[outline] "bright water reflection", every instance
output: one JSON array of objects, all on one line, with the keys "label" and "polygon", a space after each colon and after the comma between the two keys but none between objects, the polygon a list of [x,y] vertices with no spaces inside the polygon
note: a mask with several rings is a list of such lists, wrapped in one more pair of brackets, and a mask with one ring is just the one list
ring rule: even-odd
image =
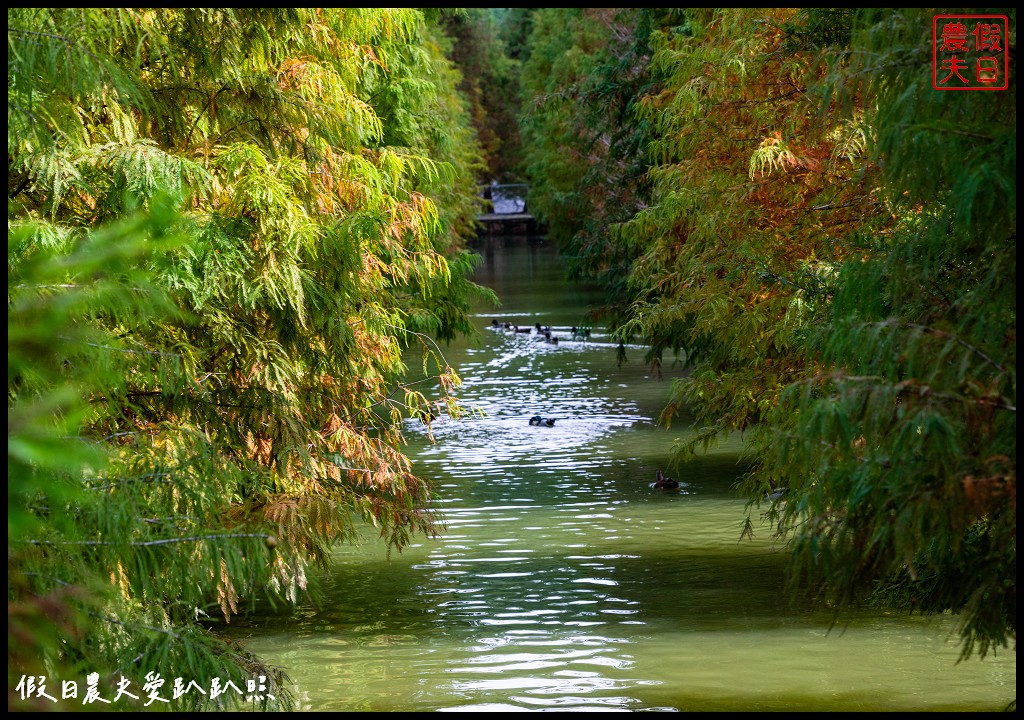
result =
[{"label": "bright water reflection", "polygon": [[[677,425],[670,432],[655,424],[675,368],[660,381],[649,377],[639,350],[620,368],[612,344],[597,327],[586,341],[571,339],[569,329],[582,321],[587,293],[564,285],[555,252],[548,246],[522,245],[492,249],[476,280],[495,289],[504,300],[502,309],[480,311],[481,341],[442,349],[465,382],[461,396],[484,414],[455,422],[442,416],[430,428],[409,422],[410,452],[419,473],[435,481],[448,532],[420,542],[389,560],[369,529],[365,547],[340,549],[320,607],[304,606],[295,616],[254,618],[235,629],[257,653],[286,669],[299,686],[308,709],[344,711],[464,711],[925,710],[999,710],[1015,697],[1015,654],[1009,652],[957,666],[952,617],[938,622],[876,614],[854,617],[848,627],[829,631],[829,617],[784,603],[780,559],[765,527],[752,542],[738,540],[744,502],[729,492],[739,472],[735,442],[675,472],[683,487],[673,492],[650,489],[656,468],[666,468],[671,439],[684,430]],[[551,325],[560,343],[493,328],[492,319],[524,326]],[[530,416],[556,417],[554,428],[529,426]]]}]

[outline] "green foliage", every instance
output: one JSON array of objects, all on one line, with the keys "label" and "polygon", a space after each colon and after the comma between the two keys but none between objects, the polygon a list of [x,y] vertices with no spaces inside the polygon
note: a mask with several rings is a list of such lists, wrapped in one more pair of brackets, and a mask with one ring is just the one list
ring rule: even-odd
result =
[{"label": "green foliage", "polygon": [[[691,372],[677,384],[661,419],[666,424],[685,409],[698,426],[675,446],[680,463],[730,433],[744,432],[751,470],[740,485],[754,514],[768,489],[787,486],[786,501],[769,505],[762,517],[792,543],[794,592],[809,592],[837,611],[866,601],[928,613],[955,612],[960,616],[964,657],[1008,646],[1015,638],[1016,337],[1015,84],[1000,92],[943,92],[932,89],[930,10],[732,9],[655,13],[603,9],[540,9],[531,15],[533,31],[524,67],[526,155],[535,198],[530,200],[580,276],[600,279],[609,294],[611,323],[621,337],[638,336],[650,345],[648,360],[656,370],[668,352],[683,360]],[[1006,46],[1014,48],[1014,11]]]},{"label": "green foliage", "polygon": [[516,182],[522,177],[520,165],[522,149],[517,120],[520,100],[519,65],[500,33],[507,25],[506,13],[530,16],[532,9],[482,8],[465,8],[445,14],[441,25],[452,46],[451,55],[460,72],[458,87],[467,100],[471,118],[481,144],[486,167],[479,168],[478,180],[481,185],[495,179],[499,182]]},{"label": "green foliage", "polygon": [[855,97],[870,97],[871,154],[878,160],[877,196],[896,220],[888,232],[872,238],[840,270],[826,320],[808,342],[824,364],[818,375],[788,389],[772,421],[778,429],[775,451],[765,462],[778,468],[781,480],[802,489],[803,502],[787,509],[782,523],[794,529],[796,558],[802,571],[819,583],[826,598],[843,603],[869,595],[911,611],[959,613],[965,658],[976,651],[982,656],[1015,638],[1016,333],[1015,88],[1000,92],[942,92],[931,90],[929,13],[910,11],[862,15],[848,59],[827,79],[831,98],[844,107]]},{"label": "green foliage", "polygon": [[643,98],[639,107],[653,127],[649,155],[655,162],[648,174],[653,187],[652,202],[617,228],[617,236],[638,253],[629,278],[634,305],[622,332],[645,338],[651,347],[648,360],[657,366],[665,353],[676,353],[693,371],[677,384],[661,419],[667,423],[685,406],[693,409],[698,430],[676,447],[681,461],[713,444],[725,433],[752,430],[755,448],[765,415],[776,405],[781,389],[805,372],[804,334],[817,323],[830,294],[837,264],[848,250],[835,237],[855,218],[865,228],[880,222],[867,198],[860,158],[852,158],[859,166],[851,171],[852,131],[834,122],[821,123],[809,84],[816,78],[815,59],[786,49],[780,25],[791,20],[791,11],[746,9],[688,12],[684,23],[653,36],[654,62],[665,78],[658,93]]},{"label": "green foliage", "polygon": [[549,229],[548,234],[558,245],[570,277],[591,282],[606,290],[608,305],[595,309],[590,320],[600,319],[614,330],[621,325],[632,294],[626,282],[638,249],[616,236],[616,225],[625,221],[648,203],[649,184],[645,175],[648,165],[646,147],[651,137],[652,124],[635,112],[642,98],[656,91],[660,78],[651,67],[649,37],[654,30],[673,22],[674,11],[658,9],[598,9],[544,8],[532,15],[528,59],[523,68],[523,85],[531,101],[523,113],[524,160],[531,182],[530,207]]},{"label": "green foliage", "polygon": [[[168,251],[174,244],[166,233],[168,208],[162,208],[162,219],[133,219],[76,241],[47,223],[30,223],[14,227],[9,233],[8,381],[9,385],[9,476],[21,479],[9,484],[9,542],[41,530],[41,518],[30,508],[35,499],[54,491],[57,505],[82,497],[81,488],[65,480],[86,468],[101,468],[106,454],[78,432],[89,413],[86,397],[116,381],[124,356],[133,352],[130,346],[95,323],[81,322],[103,307],[106,315],[141,324],[174,311],[164,293],[137,266],[138,258],[158,248]],[[133,238],[145,237],[159,221],[149,245]]]},{"label": "green foliage", "polygon": [[[264,675],[283,708],[291,702],[282,675],[208,632],[209,622],[228,622],[257,596],[290,603],[310,587],[309,569],[326,564],[333,544],[353,540],[359,523],[372,523],[390,548],[400,550],[416,534],[441,530],[429,507],[431,489],[402,453],[402,421],[429,404],[459,415],[458,376],[440,360],[434,363],[441,391],[430,395],[405,385],[404,349],[419,344],[427,358],[441,358],[434,343],[470,331],[469,298],[488,293],[467,280],[476,258],[463,249],[477,213],[475,173],[482,158],[436,28],[426,27],[418,11],[397,9],[23,9],[9,9],[9,560],[10,692],[20,673],[82,678],[87,672],[122,673],[139,682],[151,671],[204,681]],[[68,619],[45,629],[53,612]]]}]

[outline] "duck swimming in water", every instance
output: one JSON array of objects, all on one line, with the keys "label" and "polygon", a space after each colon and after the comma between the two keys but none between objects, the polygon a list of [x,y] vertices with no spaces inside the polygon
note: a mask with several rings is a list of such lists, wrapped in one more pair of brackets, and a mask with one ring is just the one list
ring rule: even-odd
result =
[{"label": "duck swimming in water", "polygon": [[531,418],[529,422],[530,426],[540,426],[553,427],[555,423],[555,419],[551,418],[542,418],[539,414]]},{"label": "duck swimming in water", "polygon": [[679,487],[679,483],[675,479],[668,477],[663,474],[662,470],[658,469],[656,473],[656,480],[653,484],[652,487],[660,489],[675,489]]},{"label": "duck swimming in water", "polygon": [[774,502],[784,498],[788,491],[788,487],[778,487],[764,494],[763,499],[772,501]]}]

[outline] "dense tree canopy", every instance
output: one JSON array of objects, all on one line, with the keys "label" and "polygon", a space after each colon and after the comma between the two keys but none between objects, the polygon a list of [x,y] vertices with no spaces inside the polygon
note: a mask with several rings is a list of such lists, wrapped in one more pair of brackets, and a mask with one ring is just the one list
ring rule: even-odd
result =
[{"label": "dense tree canopy", "polygon": [[[361,522],[374,523],[389,546],[400,549],[414,533],[434,534],[441,528],[427,506],[431,490],[402,453],[402,421],[430,405],[458,416],[457,378],[431,344],[472,331],[466,311],[474,294],[491,295],[466,280],[475,258],[462,247],[478,212],[475,173],[483,162],[441,33],[419,11],[396,9],[20,9],[8,11],[9,320],[9,693],[24,673],[83,681],[86,672],[119,673],[140,684],[147,673],[232,678],[243,687],[259,664],[213,637],[196,620],[214,613],[229,621],[246,600],[264,592],[292,601],[308,585],[307,568],[326,561],[332,544],[350,539]],[[422,344],[426,366],[439,377],[442,393],[434,397],[402,384],[404,350]],[[280,701],[288,697],[265,667]]]},{"label": "dense tree canopy", "polygon": [[635,115],[636,104],[659,80],[651,63],[651,50],[648,39],[653,28],[672,24],[679,10],[648,8],[538,8],[532,19],[528,58],[523,67],[524,107],[523,118],[524,162],[531,185],[531,208],[547,226],[550,238],[559,245],[570,277],[596,283],[604,289],[609,300],[600,308],[595,308],[587,322],[604,321],[614,326],[622,324],[630,290],[626,285],[631,265],[639,251],[634,245],[612,241],[607,229],[627,220],[647,204],[649,191],[647,145],[651,140],[652,123]]},{"label": "dense tree canopy", "polygon": [[467,8],[443,14],[442,28],[452,40],[451,58],[461,70],[461,80],[458,87],[468,101],[473,125],[482,149],[486,168],[480,175],[484,182],[514,183],[522,181],[521,148],[517,119],[520,96],[518,62],[507,43],[502,30],[513,16],[528,13],[531,9],[495,8]]},{"label": "dense tree canopy", "polygon": [[797,566],[822,582],[822,595],[841,605],[875,591],[874,599],[903,609],[959,613],[964,654],[985,653],[1016,639],[1016,422],[1016,224],[1015,79],[1012,65],[1009,89],[997,92],[942,92],[932,89],[931,13],[929,11],[863,13],[854,25],[850,50],[839,54],[822,90],[844,118],[853,99],[861,99],[869,133],[865,162],[872,166],[869,201],[891,217],[881,229],[857,227],[843,237],[850,245],[850,257],[838,267],[823,321],[805,334],[808,353],[817,361],[813,374],[789,385],[772,413],[762,474],[792,485],[801,501],[786,508],[783,527],[794,532]]},{"label": "dense tree canopy", "polygon": [[[932,15],[923,10],[700,9],[642,24],[633,10],[538,10],[523,80],[532,177],[556,238],[572,263],[585,247],[591,258],[574,267],[609,290],[608,321],[621,337],[646,340],[654,367],[669,353],[690,367],[661,418],[667,425],[681,412],[695,418],[695,430],[681,432],[676,449],[681,463],[727,434],[744,433],[751,469],[739,489],[752,499],[747,532],[759,531],[753,513],[761,511],[779,537],[792,540],[794,588],[812,592],[835,609],[870,600],[914,611],[960,613],[964,655],[1008,645],[1015,635],[1015,14],[1010,12],[1010,85],[1000,92],[943,92],[932,89]],[[626,137],[627,126],[641,145],[643,179],[614,172],[614,137]],[[620,88],[622,100],[595,104],[623,117],[584,113],[586,89]],[[786,486],[786,501],[763,507],[766,491]],[[609,52],[632,44],[654,54]],[[607,60],[629,57],[616,69]]]}]

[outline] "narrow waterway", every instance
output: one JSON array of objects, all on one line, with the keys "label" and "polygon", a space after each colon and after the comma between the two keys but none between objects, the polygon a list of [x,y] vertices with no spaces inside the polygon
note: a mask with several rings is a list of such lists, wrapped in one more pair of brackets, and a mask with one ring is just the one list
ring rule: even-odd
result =
[{"label": "narrow waterway", "polygon": [[[389,559],[368,528],[365,545],[339,549],[319,608],[303,602],[297,611],[251,616],[229,630],[269,662],[285,668],[298,687],[303,709],[318,711],[952,711],[1001,710],[1016,697],[1016,657],[1012,650],[957,664],[954,620],[867,613],[831,629],[829,615],[785,603],[781,557],[765,525],[752,541],[739,539],[745,501],[731,492],[740,471],[738,438],[685,467],[670,466],[670,443],[688,430],[682,421],[667,429],[654,422],[680,369],[667,365],[661,378],[650,377],[641,348],[629,348],[627,363],[617,364],[615,346],[598,326],[585,338],[571,338],[593,296],[565,282],[555,248],[541,242],[491,240],[475,280],[497,291],[503,307],[479,309],[480,340],[440,348],[465,382],[459,395],[480,413],[458,421],[442,417],[433,422],[432,438],[418,422],[408,423],[409,451],[418,473],[433,480],[448,530],[440,539],[422,539]],[[494,320],[524,327],[549,326],[559,342],[492,326]],[[678,491],[650,488],[660,467],[681,482]],[[553,427],[529,425],[534,415],[556,419]]]}]

